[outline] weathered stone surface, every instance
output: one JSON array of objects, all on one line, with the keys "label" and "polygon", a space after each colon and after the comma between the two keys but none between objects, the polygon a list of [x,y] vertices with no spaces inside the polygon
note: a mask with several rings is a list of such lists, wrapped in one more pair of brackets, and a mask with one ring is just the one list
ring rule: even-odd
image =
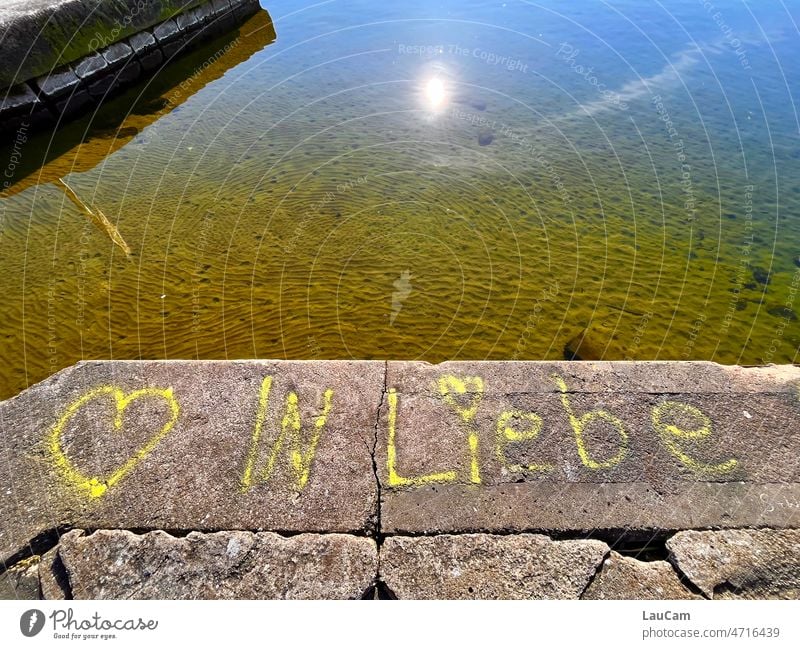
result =
[{"label": "weathered stone surface", "polygon": [[132,48],[127,44],[123,42],[117,42],[104,49],[101,53],[104,59],[108,62],[110,66],[115,66],[120,65],[126,61],[132,56],[133,52]]},{"label": "weathered stone surface", "polygon": [[160,44],[162,44],[174,39],[180,37],[180,31],[175,20],[169,19],[157,25],[152,31],[155,38]]},{"label": "weathered stone surface", "polygon": [[148,31],[144,31],[133,35],[127,41],[129,45],[136,54],[141,54],[155,47],[156,45],[156,41],[153,35]]},{"label": "weathered stone surface", "polygon": [[42,598],[49,600],[59,600],[70,599],[71,597],[67,575],[59,554],[59,549],[57,545],[42,556],[38,565],[38,575]]},{"label": "weathered stone surface", "polygon": [[38,568],[39,557],[35,556],[18,563],[10,568],[0,575],[0,600],[32,600],[39,599],[39,591]]},{"label": "weathered stone surface", "polygon": [[800,530],[724,530],[720,531],[694,531],[680,532],[668,540],[667,546],[671,554],[671,559],[690,580],[708,596],[717,599],[800,599]]},{"label": "weathered stone surface", "polygon": [[[55,66],[71,62],[158,23],[163,19],[199,5],[204,0],[149,0],[139,3],[121,2],[117,0],[9,0],[0,5],[0,31],[3,35],[3,65],[0,71],[0,87],[45,74]],[[81,26],[76,32],[75,26]]]},{"label": "weathered stone surface", "polygon": [[89,528],[209,530],[244,529],[290,532],[368,532],[376,525],[379,478],[382,531],[392,534],[415,533],[620,530],[676,530],[762,526],[788,529],[800,525],[799,437],[792,433],[797,416],[800,367],[726,368],[708,363],[448,363],[434,367],[423,363],[254,361],[250,362],[82,362],[0,405],[0,488],[9,495],[0,504],[0,558],[11,556],[38,534],[64,524]]},{"label": "weathered stone surface", "polygon": [[105,57],[100,54],[92,54],[76,62],[74,69],[77,76],[81,79],[86,79],[108,68],[109,64]]},{"label": "weathered stone surface", "polygon": [[377,510],[377,486],[372,466],[376,408],[382,394],[385,364],[381,362],[177,362],[83,362],[0,404],[0,491],[6,495],[0,502],[0,560],[6,560],[39,533],[63,525],[88,528],[217,530],[226,529],[333,532],[365,531],[373,527]]},{"label": "weathered stone surface", "polygon": [[423,537],[388,537],[380,550],[380,577],[399,599],[575,599],[581,595],[608,551],[608,545],[599,541],[552,541],[546,536],[527,534],[503,536],[478,534]]},{"label": "weathered stone surface", "polygon": [[215,14],[225,14],[232,11],[230,3],[228,0],[212,0],[212,6]]},{"label": "weathered stone surface", "polygon": [[12,88],[8,89],[0,94],[0,114],[6,115],[19,113],[31,109],[40,100],[27,84],[20,84]]},{"label": "weathered stone surface", "polygon": [[800,408],[798,367],[729,368],[710,363],[562,362],[485,362],[440,364],[388,362],[387,395],[381,406],[376,462],[382,486],[382,522],[386,533],[435,533],[469,531],[588,530],[601,529],[679,530],[697,527],[800,526],[800,508],[780,508],[774,505],[781,498],[800,503],[800,436],[793,434]]},{"label": "weathered stone surface", "polygon": [[673,600],[690,599],[703,599],[683,585],[673,567],[667,561],[640,561],[634,558],[623,556],[613,550],[603,563],[602,567],[582,596],[582,599],[603,600],[640,600],[663,599]]},{"label": "weathered stone surface", "polygon": [[207,2],[187,12],[192,15],[195,19],[204,23],[210,22],[215,14],[212,3],[211,2]]},{"label": "weathered stone surface", "polygon": [[176,17],[176,23],[179,30],[183,32],[199,29],[202,25],[203,19],[195,11],[188,11],[181,14]]},{"label": "weathered stone surface", "polygon": [[378,564],[376,544],[372,539],[341,534],[302,534],[288,538],[273,533],[223,532],[204,534],[193,532],[184,538],[176,538],[160,531],[139,535],[124,531],[101,531],[85,536],[73,531],[62,538],[58,552],[68,573],[72,593],[75,599],[351,599],[361,597],[374,582]]},{"label": "weathered stone surface", "polygon": [[54,97],[61,96],[74,90],[80,82],[80,80],[71,67],[65,67],[54,71],[45,76],[36,79],[36,83],[44,95],[48,97]]}]

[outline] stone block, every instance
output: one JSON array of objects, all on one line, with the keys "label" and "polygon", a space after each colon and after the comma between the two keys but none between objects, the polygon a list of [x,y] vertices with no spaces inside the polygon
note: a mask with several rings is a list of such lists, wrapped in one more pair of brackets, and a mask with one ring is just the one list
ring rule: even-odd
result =
[{"label": "stone block", "polygon": [[483,534],[466,534],[425,537],[387,537],[382,546],[380,556],[380,577],[399,599],[575,599],[580,596],[608,552],[606,543],[592,540],[578,541],[554,541],[543,535],[523,534],[502,536]]},{"label": "stone block", "polygon": [[680,532],[667,541],[667,547],[671,554],[671,559],[694,585],[702,590],[708,597],[716,599],[800,599],[800,530],[756,530],[738,529],[734,530]]},{"label": "stone block", "polygon": [[127,40],[129,45],[137,55],[141,55],[151,50],[156,47],[156,41],[152,33],[148,31],[144,31],[133,35]]},{"label": "stone block", "polygon": [[19,114],[30,111],[39,101],[38,97],[27,84],[18,84],[16,86],[0,91],[0,116],[5,117],[14,114]]},{"label": "stone block", "polygon": [[372,539],[342,534],[302,534],[287,538],[270,532],[256,533],[237,531],[204,534],[193,532],[183,538],[176,538],[162,531],[138,535],[129,532],[100,530],[86,537],[72,532],[61,539],[59,555],[69,576],[70,590],[76,599],[358,599],[373,585],[377,571],[377,548]]},{"label": "stone block", "polygon": [[800,438],[793,433],[800,410],[800,368],[738,368],[705,363],[511,362],[462,362],[438,364],[388,362],[387,396],[381,406],[376,463],[382,486],[382,521],[385,533],[441,533],[466,531],[677,530],[697,527],[800,526],[800,509],[774,506],[781,498],[800,503]]},{"label": "stone block", "polygon": [[377,487],[370,454],[375,442],[375,413],[382,390],[385,364],[380,362],[100,362],[80,363],[0,404],[0,433],[5,441],[0,469],[0,490],[11,495],[0,501],[0,561],[24,549],[31,539],[57,525],[91,529],[276,530],[286,532],[372,532],[377,509]]},{"label": "stone block", "polygon": [[121,66],[133,56],[133,50],[129,45],[124,42],[119,42],[111,45],[101,52],[103,58],[107,61],[109,65],[115,68]]},{"label": "stone block", "polygon": [[49,74],[36,79],[36,83],[46,97],[51,98],[61,96],[75,89],[80,82],[79,78],[71,67],[67,66],[53,71]]},{"label": "stone block", "polygon": [[671,564],[665,561],[640,561],[634,558],[623,556],[613,550],[603,563],[602,567],[583,595],[581,599],[600,600],[669,600],[702,599],[699,595],[695,595],[681,581]]}]

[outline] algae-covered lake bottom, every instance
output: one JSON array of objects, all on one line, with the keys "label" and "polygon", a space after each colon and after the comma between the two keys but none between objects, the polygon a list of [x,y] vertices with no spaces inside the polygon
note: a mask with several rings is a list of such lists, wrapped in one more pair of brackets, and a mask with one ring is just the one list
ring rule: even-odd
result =
[{"label": "algae-covered lake bottom", "polygon": [[[0,196],[0,399],[82,359],[239,358],[346,359],[561,359],[575,337],[590,331],[580,353],[607,359],[692,359],[745,364],[795,362],[800,341],[800,141],[795,107],[800,81],[798,7],[724,6],[722,19],[687,0],[662,8],[634,3],[424,3],[415,1],[389,8],[365,2],[334,2],[306,8],[294,2],[271,2],[240,29],[203,47],[56,135],[22,136],[2,151],[4,190]],[[59,181],[107,221],[92,220]]]}]

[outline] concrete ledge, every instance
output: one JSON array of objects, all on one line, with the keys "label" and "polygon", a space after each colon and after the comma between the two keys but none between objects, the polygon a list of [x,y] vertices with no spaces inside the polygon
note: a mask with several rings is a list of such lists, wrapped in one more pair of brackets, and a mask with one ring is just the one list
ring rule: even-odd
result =
[{"label": "concrete ledge", "polygon": [[0,87],[7,87],[48,73],[55,68],[72,62],[194,7],[204,0],[13,0],[0,6],[0,35],[5,62],[0,72]]},{"label": "concrete ledge", "polygon": [[[124,361],[80,363],[0,404],[3,457],[0,463],[0,559],[12,566],[65,528],[209,533],[238,530],[372,537],[384,544],[386,580],[409,597],[450,597],[462,592],[462,583],[416,586],[407,581],[424,570],[425,557],[439,566],[444,543],[452,556],[473,556],[480,542],[498,547],[495,561],[470,567],[475,575],[509,567],[500,559],[533,542],[539,554],[567,548],[528,533],[547,534],[561,539],[674,538],[666,545],[683,574],[695,577],[695,587],[685,592],[664,564],[643,568],[602,551],[589,562],[599,576],[585,596],[612,597],[638,578],[652,585],[643,597],[662,591],[678,596],[724,596],[715,583],[738,584],[750,593],[779,597],[798,592],[794,581],[771,582],[769,566],[754,567],[758,589],[739,568],[758,564],[746,546],[761,547],[760,556],[782,558],[786,573],[800,562],[794,551],[800,519],[799,438],[794,432],[800,406],[800,368],[794,366],[743,368],[704,363],[524,362],[426,363],[366,361]],[[572,596],[587,587],[589,577],[564,578],[563,588],[525,591],[529,597]],[[476,592],[476,596],[507,597],[515,587],[512,582]]]},{"label": "concrete ledge", "polygon": [[0,8],[0,30],[5,60],[0,76],[0,128],[5,138],[10,139],[21,129],[36,129],[71,118],[145,77],[180,53],[232,29],[259,9],[258,0],[106,0],[91,2],[84,0],[38,0],[34,2],[13,2]]}]

